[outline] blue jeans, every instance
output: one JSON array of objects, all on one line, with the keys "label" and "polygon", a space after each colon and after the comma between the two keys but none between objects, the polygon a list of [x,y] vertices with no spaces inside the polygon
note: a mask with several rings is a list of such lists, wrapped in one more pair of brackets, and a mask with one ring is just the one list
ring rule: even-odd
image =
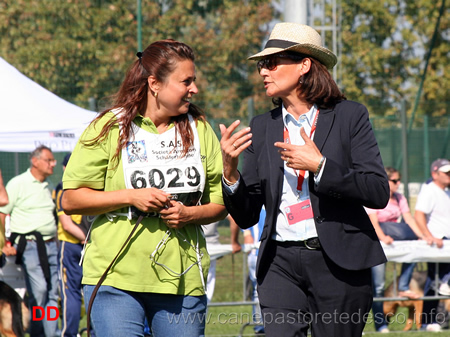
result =
[{"label": "blue jeans", "polygon": [[409,225],[404,222],[380,222],[379,224],[384,234],[391,236],[394,240],[417,240],[418,238],[409,226]]},{"label": "blue jeans", "polygon": [[414,269],[416,265],[416,263],[402,263],[401,274],[399,278],[398,289],[400,291],[405,291],[409,290],[409,285],[411,281]]},{"label": "blue jeans", "polygon": [[[417,237],[407,223],[403,222],[380,222],[380,226],[384,233],[385,234],[391,236],[395,240],[417,240]],[[402,266],[401,274],[399,278],[399,283],[398,287],[399,291],[405,291],[409,290],[409,284],[411,280],[416,263],[403,263]]]},{"label": "blue jeans", "polygon": [[[182,337],[197,337],[204,336],[207,300],[206,295],[200,296],[191,296],[149,293],[141,293],[125,291],[109,286],[101,286],[94,300],[91,313],[91,320],[96,337],[131,337],[144,336],[145,320],[146,316],[151,328],[152,336],[157,337],[177,336]],[[85,304],[87,312],[88,304],[95,286],[91,285],[84,285]]]},{"label": "blue jeans", "polygon": [[[45,243],[50,270],[50,284],[48,290],[46,281],[39,260],[36,241],[28,241],[22,259],[22,264],[24,271],[26,285],[29,296],[29,305],[31,314],[34,306],[39,306],[45,308],[46,314],[48,306],[58,307],[58,268],[57,261],[58,249],[55,241]],[[57,336],[58,320],[52,321],[45,319],[39,321],[35,320],[31,320],[29,330],[30,337],[52,337]],[[36,310],[36,316],[40,316],[40,310]],[[55,313],[52,309],[51,313]]]},{"label": "blue jeans", "polygon": [[[384,297],[385,279],[385,270],[386,264],[381,264],[376,266],[372,267],[372,277],[374,297]],[[388,324],[385,317],[383,309],[383,301],[374,301],[372,305],[372,309],[373,317],[375,328],[378,331],[383,328],[387,328]]]}]

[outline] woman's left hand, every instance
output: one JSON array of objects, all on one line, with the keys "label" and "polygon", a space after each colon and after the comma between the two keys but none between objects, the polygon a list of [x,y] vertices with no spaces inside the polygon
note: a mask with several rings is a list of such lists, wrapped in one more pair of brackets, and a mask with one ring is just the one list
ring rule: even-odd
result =
[{"label": "woman's left hand", "polygon": [[175,228],[179,229],[184,227],[184,226],[192,221],[191,213],[189,211],[189,207],[187,207],[181,203],[170,199],[170,203],[167,208],[163,208],[160,212],[160,217],[169,228]]},{"label": "woman's left hand", "polygon": [[287,143],[281,142],[276,142],[274,145],[280,149],[279,152],[281,155],[281,159],[285,161],[287,166],[293,169],[300,170],[307,170],[312,172],[316,171],[319,165],[322,155],[316,145],[307,135],[303,128],[300,129],[300,134],[305,142],[305,145],[295,145]]}]

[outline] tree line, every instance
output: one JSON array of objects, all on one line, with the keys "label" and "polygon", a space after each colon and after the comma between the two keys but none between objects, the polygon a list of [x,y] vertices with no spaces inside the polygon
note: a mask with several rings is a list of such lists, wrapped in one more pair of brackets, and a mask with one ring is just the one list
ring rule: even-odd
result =
[{"label": "tree line", "polygon": [[[100,111],[106,103],[107,98],[117,90],[129,65],[134,59],[137,48],[137,0],[0,0],[0,55],[24,74],[57,95],[84,108],[89,108],[89,100],[95,97]],[[450,78],[448,41],[450,37],[448,7],[440,17],[439,10],[443,0],[386,0],[382,1],[364,0],[341,0],[339,85],[348,98],[366,104],[373,116],[391,116],[398,113],[399,101],[406,101],[410,113],[422,78],[426,56],[430,46],[438,17],[440,22],[428,66],[418,113],[436,117],[448,116],[448,90]],[[142,0],[142,43],[143,47],[158,39],[171,38],[188,43],[196,53],[197,83],[200,91],[194,102],[204,109],[208,117],[217,120],[248,119],[249,111],[255,114],[263,113],[272,107],[270,99],[265,96],[264,88],[253,61],[248,61],[247,57],[259,51],[269,34],[274,22],[282,20],[282,15],[269,0]],[[327,7],[326,17],[331,19],[331,10]]]}]

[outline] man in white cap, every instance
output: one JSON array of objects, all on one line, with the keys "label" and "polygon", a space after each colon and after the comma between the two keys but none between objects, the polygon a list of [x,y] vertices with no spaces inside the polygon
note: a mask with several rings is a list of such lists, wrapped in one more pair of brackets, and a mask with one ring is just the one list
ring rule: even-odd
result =
[{"label": "man in white cap", "polygon": [[[446,159],[437,159],[431,165],[431,171],[432,181],[427,184],[423,185],[418,196],[415,208],[415,219],[426,238],[431,240],[441,249],[443,245],[443,239],[450,239],[450,161]],[[427,331],[440,331],[440,327],[436,322],[436,308],[439,301],[425,301],[424,308],[424,318]],[[439,263],[439,276],[441,281],[446,274],[450,273],[450,263]],[[428,263],[428,276],[429,280],[434,280],[435,276],[435,263]],[[441,287],[440,292],[446,295],[450,295],[450,289],[447,283],[443,282]],[[426,290],[425,294],[430,296],[434,295],[434,289]]]}]

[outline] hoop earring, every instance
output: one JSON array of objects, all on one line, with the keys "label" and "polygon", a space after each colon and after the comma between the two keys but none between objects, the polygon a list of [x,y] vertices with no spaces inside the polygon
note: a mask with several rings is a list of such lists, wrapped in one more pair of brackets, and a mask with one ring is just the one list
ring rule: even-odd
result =
[{"label": "hoop earring", "polygon": [[158,94],[157,92],[154,92],[154,97],[157,98]]},{"label": "hoop earring", "polygon": [[303,75],[301,75],[298,82],[300,84],[304,83],[303,82]]}]

